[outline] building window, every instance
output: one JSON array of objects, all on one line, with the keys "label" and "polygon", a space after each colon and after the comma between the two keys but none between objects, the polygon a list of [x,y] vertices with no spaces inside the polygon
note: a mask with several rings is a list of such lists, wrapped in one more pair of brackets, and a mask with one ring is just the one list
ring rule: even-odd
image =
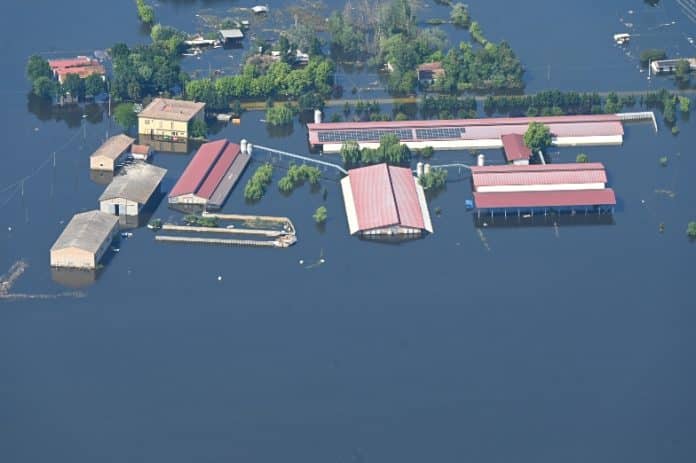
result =
[{"label": "building window", "polygon": [[150,125],[150,120],[148,119],[144,119],[144,124],[146,125]]}]

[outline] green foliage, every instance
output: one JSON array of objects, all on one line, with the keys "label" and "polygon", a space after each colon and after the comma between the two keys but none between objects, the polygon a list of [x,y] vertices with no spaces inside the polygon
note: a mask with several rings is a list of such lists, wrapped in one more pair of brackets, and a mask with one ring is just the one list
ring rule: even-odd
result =
[{"label": "green foliage", "polygon": [[57,95],[58,88],[58,84],[52,79],[48,77],[42,76],[34,80],[32,84],[32,92],[36,95],[42,98],[51,98]]},{"label": "green foliage", "polygon": [[317,224],[321,224],[325,223],[328,217],[327,207],[323,206],[319,206],[321,207],[318,207],[313,215],[314,220]]},{"label": "green foliage", "polygon": [[143,23],[148,24],[152,24],[155,18],[153,9],[150,5],[146,4],[144,0],[136,0],[136,4],[139,18]]},{"label": "green foliage", "polygon": [[401,144],[397,136],[393,134],[387,134],[380,138],[380,144],[376,149],[366,148],[360,149],[357,143],[353,142],[346,142],[342,145],[341,154],[344,164],[346,168],[353,168],[358,166],[385,163],[392,165],[407,165],[410,163],[412,156],[410,149],[405,145]]},{"label": "green foliage", "polygon": [[348,169],[356,167],[360,165],[361,161],[361,150],[357,142],[353,141],[349,141],[343,143],[341,147],[340,152],[344,166]]},{"label": "green foliage", "polygon": [[139,99],[148,96],[153,96],[161,94],[168,94],[171,89],[176,86],[183,86],[188,77],[181,69],[178,63],[178,53],[164,43],[157,42],[150,45],[140,45],[130,49],[125,44],[118,44],[113,47],[111,53],[113,61],[114,74],[111,83],[111,93],[113,98],[117,100]]},{"label": "green foliage", "polygon": [[281,191],[285,193],[289,193],[306,182],[313,186],[318,185],[321,175],[320,169],[316,167],[305,165],[291,165],[288,170],[285,176],[280,179],[278,183],[278,186]]},{"label": "green foliage", "polygon": [[292,123],[293,117],[293,113],[291,109],[286,105],[277,105],[269,108],[266,111],[265,119],[267,124],[275,126],[287,125]]},{"label": "green foliage", "polygon": [[675,125],[671,127],[671,133],[674,135],[678,135],[680,131],[679,127]]},{"label": "green foliage", "polygon": [[422,174],[419,178],[419,182],[423,187],[425,191],[435,191],[440,189],[444,187],[446,183],[448,173],[446,169],[437,168],[433,168],[427,173]]},{"label": "green foliage", "polygon": [[183,221],[187,226],[208,227],[213,228],[219,226],[219,222],[217,217],[203,217],[192,214],[184,216]]},{"label": "green foliage", "polygon": [[429,146],[427,146],[419,150],[417,150],[417,154],[423,158],[424,159],[429,159],[434,155],[434,151],[433,147]]},{"label": "green foliage", "polygon": [[695,239],[696,237],[696,221],[692,221],[688,223],[687,230],[687,236],[690,238]]},{"label": "green foliage", "polygon": [[457,3],[452,6],[450,17],[453,24],[456,26],[467,29],[471,26],[471,21],[469,13],[468,6],[462,3]]},{"label": "green foliage", "polygon": [[[488,96],[484,103],[484,109],[488,114],[499,113],[517,116],[525,114],[531,117],[543,115],[562,114],[590,114],[604,112],[602,108],[602,99],[598,93],[563,92],[556,90],[546,90],[533,95],[503,96]],[[632,107],[635,103],[635,97],[623,97],[618,99],[618,103],[622,108],[625,103]]]},{"label": "green foliage", "polygon": [[459,98],[455,96],[448,96],[443,95],[436,97],[425,97],[422,102],[420,108],[421,113],[424,118],[431,118],[435,117],[440,119],[465,118],[475,117],[477,108],[477,103],[474,97],[469,97]]},{"label": "green foliage", "polygon": [[661,49],[645,49],[640,54],[640,61],[643,66],[647,65],[651,61],[657,60],[661,60],[666,58],[666,54],[665,50]]},{"label": "green foliage", "polygon": [[668,164],[668,158],[667,156],[663,156],[659,158],[659,162],[662,167],[666,167]]},{"label": "green foliage", "polygon": [[204,120],[200,119],[193,119],[189,124],[189,137],[194,138],[205,138],[207,135],[208,129],[207,125]]},{"label": "green foliage", "polygon": [[272,180],[273,167],[269,162],[259,166],[245,186],[244,193],[245,199],[249,201],[257,201],[261,199],[265,193],[266,189]]},{"label": "green foliage", "polygon": [[123,103],[116,106],[114,110],[114,118],[117,123],[126,131],[137,124],[137,116],[134,110],[132,103]]},{"label": "green foliage", "polygon": [[51,69],[48,61],[40,56],[36,55],[33,55],[29,58],[26,69],[26,74],[29,80],[33,83],[38,79],[42,77],[49,78],[49,79],[53,77]]},{"label": "green foliage", "polygon": [[329,18],[328,23],[328,28],[331,39],[330,43],[332,51],[345,59],[354,60],[360,58],[366,51],[366,36],[353,22],[351,17],[346,17],[342,14],[338,12],[334,12]]},{"label": "green foliage", "polygon": [[61,87],[61,93],[69,93],[73,97],[79,99],[83,99],[85,94],[85,84],[84,80],[80,78],[78,74],[67,74],[64,78]]},{"label": "green foliage", "polygon": [[470,24],[469,31],[473,40],[477,43],[485,47],[489,42],[485,37],[483,33],[482,29],[478,22],[474,21]]},{"label": "green foliage", "polygon": [[618,95],[614,92],[610,92],[607,96],[605,103],[605,109],[604,109],[607,114],[612,114],[620,112],[622,108]]},{"label": "green foliage", "polygon": [[89,97],[94,97],[106,91],[106,87],[105,82],[101,75],[95,74],[91,74],[84,79],[85,95]]},{"label": "green foliage", "polygon": [[663,101],[663,115],[665,122],[669,125],[674,125],[676,122],[676,103],[674,97],[670,96]]},{"label": "green foliage", "polygon": [[689,97],[683,96],[678,96],[678,100],[680,111],[684,113],[689,113],[690,111],[690,101]]},{"label": "green foliage", "polygon": [[678,61],[675,72],[675,77],[678,82],[683,85],[688,85],[690,79],[690,75],[691,69],[688,60],[683,59]]},{"label": "green foliage", "polygon": [[581,153],[576,156],[576,162],[579,163],[585,163],[589,162],[589,158],[588,155],[584,153]]},{"label": "green foliage", "polygon": [[525,145],[535,153],[539,151],[544,151],[547,147],[551,145],[552,137],[549,129],[546,125],[536,122],[531,122],[524,136]]},{"label": "green foliage", "polygon": [[186,47],[184,43],[187,37],[185,33],[180,31],[175,28],[168,26],[164,26],[160,24],[156,24],[152,27],[151,36],[153,42],[158,43],[167,48],[170,52],[170,53],[178,55],[184,51]]}]

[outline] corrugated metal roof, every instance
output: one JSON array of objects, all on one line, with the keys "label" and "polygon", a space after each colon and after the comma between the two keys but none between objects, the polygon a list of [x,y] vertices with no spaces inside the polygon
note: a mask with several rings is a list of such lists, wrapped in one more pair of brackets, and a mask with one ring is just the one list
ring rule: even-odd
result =
[{"label": "corrugated metal roof", "polygon": [[248,153],[239,152],[229,169],[216,188],[208,202],[208,207],[222,207],[227,197],[240,177],[243,171],[249,162],[251,157]]},{"label": "corrugated metal roof", "polygon": [[210,199],[213,193],[228,170],[240,152],[240,146],[232,143],[227,143],[223,150],[222,154],[218,157],[214,165],[197,191],[196,195],[206,199]]},{"label": "corrugated metal roof", "polygon": [[229,141],[223,139],[203,144],[198,150],[171,191],[168,197],[173,197],[182,195],[195,193],[203,182],[209,172]]},{"label": "corrugated metal roof", "polygon": [[131,148],[131,153],[134,154],[146,155],[150,153],[150,148],[148,145],[140,144],[133,144]]},{"label": "corrugated metal roof", "polygon": [[502,141],[506,159],[510,162],[517,160],[527,160],[532,156],[532,150],[525,145],[523,135],[519,134],[505,134],[500,137]]},{"label": "corrugated metal roof", "polygon": [[[352,198],[354,204],[346,209],[355,210],[358,224],[358,231],[363,231],[399,225],[407,227],[425,229],[424,213],[421,208],[413,174],[409,168],[389,166],[385,163],[351,170],[348,173]],[[344,201],[350,201],[350,198],[344,197]]]},{"label": "corrugated metal roof", "polygon": [[114,215],[98,211],[90,211],[74,215],[59,237],[51,248],[51,252],[72,247],[84,250],[89,252],[96,253],[103,243],[111,238],[111,231],[118,223],[119,218]]},{"label": "corrugated metal roof", "polygon": [[140,204],[146,204],[166,174],[167,170],[159,167],[142,162],[138,162],[123,169],[122,173],[114,177],[110,184],[108,185],[98,200],[101,201],[116,199],[124,199],[136,202]]},{"label": "corrugated metal roof", "polygon": [[108,138],[90,157],[105,157],[112,160],[117,159],[122,154],[129,149],[130,146],[134,143],[134,139],[124,134],[121,134]]},{"label": "corrugated metal roof", "polygon": [[505,134],[517,134],[524,135],[530,122],[539,122],[547,125],[554,136],[561,137],[586,136],[606,136],[623,135],[623,128],[620,118],[613,114],[605,115],[585,115],[534,117],[491,118],[442,120],[386,121],[323,123],[317,124],[311,123],[307,124],[311,144],[320,144],[318,135],[319,131],[365,130],[393,129],[440,128],[463,128],[464,130],[458,138],[471,140],[482,139],[496,139]]},{"label": "corrugated metal roof", "polygon": [[478,174],[500,172],[532,172],[555,171],[597,170],[604,170],[605,168],[603,164],[599,162],[591,162],[589,163],[574,163],[544,164],[534,164],[518,166],[510,165],[498,165],[472,166],[470,169],[473,174]]},{"label": "corrugated metal roof", "polygon": [[205,103],[161,98],[155,98],[149,105],[138,114],[138,117],[142,117],[174,121],[188,122],[205,107]]},{"label": "corrugated metal roof", "polygon": [[601,164],[583,164],[589,167],[584,169],[575,167],[584,165],[578,162],[577,164],[555,164],[545,165],[515,166],[507,170],[495,169],[489,171],[481,170],[481,168],[472,169],[472,178],[475,189],[483,186],[522,185],[543,185],[566,184],[601,183],[607,183],[606,172]]},{"label": "corrugated metal roof", "polygon": [[610,188],[598,190],[541,191],[521,192],[473,192],[474,202],[477,209],[531,208],[544,207],[601,206],[612,206],[616,204],[615,192]]}]

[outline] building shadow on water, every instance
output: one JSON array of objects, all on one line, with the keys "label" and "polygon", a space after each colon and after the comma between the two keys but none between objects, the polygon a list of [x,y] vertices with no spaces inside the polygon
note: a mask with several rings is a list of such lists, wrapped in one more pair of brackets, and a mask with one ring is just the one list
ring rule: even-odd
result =
[{"label": "building shadow on water", "polygon": [[580,226],[603,225],[615,225],[614,216],[610,213],[606,213],[588,212],[586,216],[584,212],[573,215],[571,214],[538,214],[531,216],[528,214],[517,215],[509,214],[507,218],[501,215],[495,215],[492,217],[487,214],[483,214],[479,217],[476,213],[472,215],[475,228],[512,228],[535,227],[559,227]]},{"label": "building shadow on water", "polygon": [[65,122],[69,128],[75,128],[80,127],[84,115],[87,122],[93,124],[101,123],[104,119],[105,108],[100,104],[92,102],[88,103],[60,105],[54,105],[51,99],[48,99],[37,96],[30,92],[27,96],[27,110],[41,121],[48,121]]},{"label": "building shadow on water", "polygon": [[[99,277],[103,270],[102,268],[94,270],[51,267],[51,277],[54,282],[65,287],[75,289],[81,289],[94,284]],[[113,252],[107,252],[107,254],[113,254]]]}]

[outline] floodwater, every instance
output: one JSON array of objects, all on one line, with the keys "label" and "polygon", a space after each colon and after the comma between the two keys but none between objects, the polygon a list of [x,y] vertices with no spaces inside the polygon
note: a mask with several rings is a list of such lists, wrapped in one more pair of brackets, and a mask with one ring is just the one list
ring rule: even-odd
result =
[{"label": "floodwater", "polygon": [[[300,241],[288,250],[181,246],[156,243],[149,229],[136,229],[81,298],[0,302],[0,460],[14,463],[56,461],[440,462],[580,461],[685,462],[696,456],[696,377],[692,365],[696,350],[692,271],[696,246],[685,237],[686,222],[696,219],[694,172],[696,168],[694,121],[678,121],[682,132],[675,138],[661,123],[658,135],[649,124],[628,125],[624,146],[559,150],[552,161],[573,161],[580,150],[606,165],[620,203],[612,223],[476,227],[463,202],[471,196],[468,180],[454,181],[430,203],[436,234],[397,246],[349,238],[338,183],[327,173],[327,200],[306,186],[285,197],[273,186],[259,204],[245,205],[238,185],[224,211],[283,215],[292,218]],[[49,114],[28,100],[23,68],[30,53],[66,55],[146,40],[129,2],[66,1],[59,3],[31,1],[15,3],[0,20],[0,45],[5,62],[0,115],[4,159],[0,173],[0,273],[21,257],[31,265],[12,291],[52,295],[71,289],[54,282],[48,263],[48,249],[74,213],[95,208],[103,186],[90,180],[87,157],[107,134],[118,131],[97,108]],[[648,83],[632,59],[611,44],[611,34],[621,31],[620,17],[642,31],[675,20],[676,24],[639,39],[687,55],[689,43],[674,37],[696,29],[671,0],[654,10],[640,1],[617,0],[610,5],[536,0],[522,4],[500,0],[470,3],[472,13],[492,40],[507,38],[529,69],[528,90],[551,88],[590,90],[633,90],[672,85],[666,78]],[[259,121],[261,113],[247,113],[240,126],[225,127],[215,135],[307,154],[305,129],[297,122],[291,134],[270,134]],[[227,9],[228,2],[159,1],[155,11],[163,20],[183,28],[200,8]],[[170,170],[163,188],[168,191],[190,158],[185,154],[157,154],[153,162]],[[325,203],[331,217],[323,230],[315,226],[310,215]],[[468,153],[436,153],[433,163],[470,158]],[[178,217],[163,204],[154,215],[165,219]],[[503,154],[492,151],[487,159],[500,163]],[[90,12],[74,28],[77,12]],[[308,269],[322,255],[326,263]],[[25,177],[23,189],[13,185]]]}]

